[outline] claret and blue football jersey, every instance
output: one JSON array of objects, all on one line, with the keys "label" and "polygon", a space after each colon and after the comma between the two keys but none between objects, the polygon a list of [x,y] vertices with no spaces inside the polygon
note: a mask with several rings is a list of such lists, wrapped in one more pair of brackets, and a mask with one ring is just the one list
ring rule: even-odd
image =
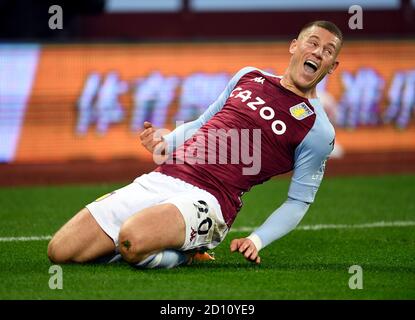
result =
[{"label": "claret and blue football jersey", "polygon": [[156,171],[178,178],[209,192],[218,198],[226,224],[230,227],[242,205],[241,196],[253,186],[264,182],[276,175],[282,174],[293,170],[288,196],[293,199],[312,204],[324,173],[325,162],[333,148],[335,131],[318,99],[306,99],[288,90],[281,85],[279,77],[252,67],[247,67],[242,69],[233,77],[217,100],[196,120],[192,124],[184,134],[185,138],[182,142],[176,141],[177,132],[164,137],[170,147],[176,150],[170,154],[168,161],[158,167]]}]

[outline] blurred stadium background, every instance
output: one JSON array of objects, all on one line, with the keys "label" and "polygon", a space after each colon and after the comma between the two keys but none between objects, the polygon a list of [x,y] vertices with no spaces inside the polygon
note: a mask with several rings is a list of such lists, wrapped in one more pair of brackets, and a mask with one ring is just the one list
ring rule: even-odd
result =
[{"label": "blurred stadium background", "polygon": [[[340,68],[319,85],[320,95],[337,131],[336,150],[326,175],[345,174],[377,174],[415,171],[415,125],[413,120],[415,100],[415,0],[375,0],[357,1],[363,10],[363,29],[349,29],[349,20],[353,14],[348,12],[354,1],[302,0],[281,1],[157,0],[149,1],[111,0],[65,1],[1,0],[0,8],[0,185],[92,181],[129,181],[133,177],[154,167],[151,157],[145,153],[138,140],[143,120],[152,120],[157,127],[173,129],[176,121],[188,121],[199,115],[219,94],[230,77],[243,66],[251,65],[281,75],[289,59],[287,46],[302,25],[317,18],[334,21],[344,31],[346,42],[340,57]],[[49,6],[59,4],[63,12],[63,29],[50,29],[48,23],[54,12],[49,13]]]},{"label": "blurred stadium background", "polygon": [[[64,0],[0,0],[0,218],[0,299],[323,299],[415,299],[415,204],[413,195],[415,180],[415,0],[291,0],[287,1],[267,0]],[[314,20],[331,20],[340,27],[346,37],[339,68],[318,86],[319,94],[336,129],[336,144],[316,201],[296,231],[261,251],[262,264],[257,268],[228,251],[230,238],[246,235],[265,220],[269,213],[285,200],[289,179],[277,179],[256,188],[244,197],[245,206],[236,220],[232,233],[215,251],[217,259],[213,265],[199,265],[176,270],[150,270],[131,272],[129,265],[99,266],[64,266],[64,290],[50,290],[49,263],[46,253],[47,241],[56,230],[84,205],[155,167],[151,157],[140,144],[138,137],[145,119],[161,128],[174,129],[176,121],[194,120],[218,96],[231,76],[244,66],[253,66],[281,75],[289,60],[288,45],[303,25]],[[362,265],[365,273],[365,290],[350,290],[348,269],[355,264]],[[349,29],[351,5],[360,5],[363,10],[363,29]],[[48,12],[51,5],[60,5],[63,13],[63,29],[51,29],[48,22],[57,11]]]}]

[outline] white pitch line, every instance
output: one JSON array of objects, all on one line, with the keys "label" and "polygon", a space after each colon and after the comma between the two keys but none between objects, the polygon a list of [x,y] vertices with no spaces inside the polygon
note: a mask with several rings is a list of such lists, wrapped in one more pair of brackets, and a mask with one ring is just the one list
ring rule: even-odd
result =
[{"label": "white pitch line", "polygon": [[[382,221],[377,222],[360,224],[328,224],[306,225],[297,227],[296,230],[313,231],[328,229],[356,229],[373,228],[396,227],[406,227],[415,226],[415,221],[392,221],[388,222]],[[44,241],[49,240],[53,237],[48,235],[46,236],[39,236],[5,237],[0,237],[0,242],[7,242],[30,241]],[[241,227],[237,228],[232,228],[229,232],[250,232],[254,231],[257,227]]]},{"label": "white pitch line", "polygon": [[49,240],[53,237],[49,236],[23,236],[21,237],[0,237],[0,242],[9,242],[26,241],[36,241]]},{"label": "white pitch line", "polygon": [[[352,229],[373,228],[396,227],[402,227],[415,226],[415,221],[392,221],[388,222],[382,221],[377,222],[360,224],[328,224],[306,225],[300,226],[296,228],[296,230],[315,231],[327,229]],[[238,228],[234,228],[229,231],[231,232],[250,232],[254,231],[257,227],[240,227]]]}]

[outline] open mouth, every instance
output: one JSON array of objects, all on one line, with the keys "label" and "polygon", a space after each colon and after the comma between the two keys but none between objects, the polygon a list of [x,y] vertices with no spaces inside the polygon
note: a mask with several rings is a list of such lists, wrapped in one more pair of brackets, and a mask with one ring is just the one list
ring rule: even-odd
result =
[{"label": "open mouth", "polygon": [[313,74],[317,71],[318,67],[317,63],[314,62],[310,60],[306,60],[304,63],[304,68],[307,73],[309,73]]}]

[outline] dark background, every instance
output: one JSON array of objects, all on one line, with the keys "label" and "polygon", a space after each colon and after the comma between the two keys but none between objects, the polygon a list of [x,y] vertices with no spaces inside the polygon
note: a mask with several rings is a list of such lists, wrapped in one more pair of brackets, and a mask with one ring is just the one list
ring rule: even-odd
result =
[{"label": "dark background", "polygon": [[[400,0],[400,8],[391,10],[377,9],[364,10],[364,28],[360,30],[351,30],[348,26],[348,17],[352,15],[344,10],[305,11],[271,11],[263,12],[259,11],[251,12],[242,11],[212,12],[195,12],[190,9],[189,0],[182,0],[182,9],[177,12],[136,12],[110,13],[105,11],[105,0],[0,0],[0,39],[23,41],[121,41],[131,41],[144,40],[148,41],[183,40],[226,40],[231,39],[258,40],[291,38],[306,23],[320,17],[325,20],[330,20],[339,26],[348,39],[380,38],[413,37],[415,33],[415,10],[410,0]],[[52,5],[59,5],[63,8],[64,26],[63,30],[51,30],[48,26],[49,15],[48,8]]]}]

